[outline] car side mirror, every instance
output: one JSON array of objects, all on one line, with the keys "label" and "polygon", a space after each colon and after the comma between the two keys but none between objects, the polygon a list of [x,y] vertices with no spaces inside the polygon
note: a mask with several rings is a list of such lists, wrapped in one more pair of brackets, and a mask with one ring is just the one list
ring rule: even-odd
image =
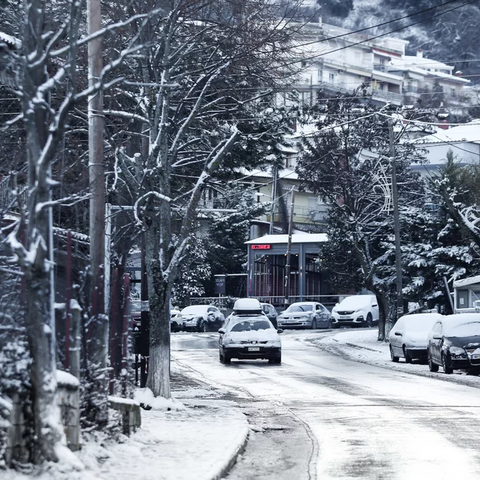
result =
[{"label": "car side mirror", "polygon": [[219,335],[220,334],[225,334],[225,329],[221,328],[218,330]]},{"label": "car side mirror", "polygon": [[402,333],[398,332],[394,332],[395,335],[398,336],[402,336]]},{"label": "car side mirror", "polygon": [[283,334],[283,329],[277,329],[277,333],[281,334],[282,332]]}]

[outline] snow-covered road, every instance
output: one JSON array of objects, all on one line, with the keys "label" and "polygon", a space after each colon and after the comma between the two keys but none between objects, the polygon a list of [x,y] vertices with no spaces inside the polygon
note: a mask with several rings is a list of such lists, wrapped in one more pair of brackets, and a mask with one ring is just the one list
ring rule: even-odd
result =
[{"label": "snow-covered road", "polygon": [[314,452],[307,478],[330,479],[346,479],[350,478],[410,480],[420,478],[477,480],[480,476],[480,397],[478,389],[434,378],[413,375],[408,372],[382,368],[376,365],[354,362],[329,353],[299,339],[312,333],[286,332],[282,335],[283,347],[283,363],[279,366],[260,361],[232,361],[232,365],[221,365],[218,360],[215,334],[181,335],[173,337],[173,360],[196,373],[202,379],[235,392],[241,396],[251,396],[289,410],[309,427],[312,444],[304,446]]}]

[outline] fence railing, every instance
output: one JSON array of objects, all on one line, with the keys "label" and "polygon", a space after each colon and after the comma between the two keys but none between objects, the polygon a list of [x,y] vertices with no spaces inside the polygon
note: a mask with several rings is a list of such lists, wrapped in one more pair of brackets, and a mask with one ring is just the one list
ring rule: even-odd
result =
[{"label": "fence railing", "polygon": [[[288,300],[288,304],[301,301],[313,301],[321,303],[330,310],[344,298],[352,294],[332,294],[330,295],[317,295],[289,296]],[[234,302],[238,299],[235,297],[190,297],[190,305],[212,304],[222,309],[232,309]],[[287,307],[284,296],[255,296],[260,302],[272,304],[277,310],[281,310]]]}]

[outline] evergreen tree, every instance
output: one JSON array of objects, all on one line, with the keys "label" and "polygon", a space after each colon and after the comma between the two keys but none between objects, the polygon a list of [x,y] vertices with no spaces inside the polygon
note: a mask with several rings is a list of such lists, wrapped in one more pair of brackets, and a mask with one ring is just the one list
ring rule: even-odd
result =
[{"label": "evergreen tree", "polygon": [[[346,271],[341,272],[344,278],[354,270],[351,286],[357,286],[360,277],[362,284],[377,295],[380,311],[379,339],[383,341],[387,318],[393,323],[396,314],[395,305],[395,257],[390,183],[391,167],[389,134],[385,119],[372,106],[360,104],[355,97],[339,96],[320,107],[320,112],[312,112],[316,120],[316,133],[304,140],[304,151],[296,170],[305,187],[318,194],[329,204],[331,211],[329,219],[329,245],[324,252],[333,254],[332,258],[326,258],[325,262],[332,269],[338,269],[342,263],[337,263],[335,259],[341,258]],[[419,160],[418,155],[408,143],[396,145],[396,165],[399,188],[400,204],[407,204],[410,200],[407,185],[413,185],[416,181],[409,166],[412,161]]]}]

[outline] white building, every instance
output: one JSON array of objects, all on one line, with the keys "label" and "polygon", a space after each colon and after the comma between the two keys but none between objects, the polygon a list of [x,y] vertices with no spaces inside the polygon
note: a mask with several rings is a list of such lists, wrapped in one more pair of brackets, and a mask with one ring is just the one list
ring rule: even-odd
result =
[{"label": "white building", "polygon": [[436,133],[418,139],[414,141],[414,145],[425,150],[425,154],[429,163],[426,165],[418,166],[415,168],[425,171],[436,169],[440,166],[444,165],[446,160],[448,152],[450,149],[460,164],[467,164],[478,163],[480,159],[480,120],[476,120],[466,124],[457,126],[447,129],[438,129]]},{"label": "white building", "polygon": [[318,92],[322,91],[328,94],[343,93],[352,93],[364,86],[367,97],[380,104],[390,103],[397,106],[413,104],[420,99],[426,100],[434,94],[441,95],[441,100],[456,105],[464,101],[463,88],[469,81],[453,73],[454,68],[441,62],[425,58],[420,50],[416,56],[404,55],[408,41],[390,37],[372,37],[320,22],[309,23],[302,27],[296,46],[296,50],[303,68],[296,84],[300,103],[311,105],[316,102]]}]

